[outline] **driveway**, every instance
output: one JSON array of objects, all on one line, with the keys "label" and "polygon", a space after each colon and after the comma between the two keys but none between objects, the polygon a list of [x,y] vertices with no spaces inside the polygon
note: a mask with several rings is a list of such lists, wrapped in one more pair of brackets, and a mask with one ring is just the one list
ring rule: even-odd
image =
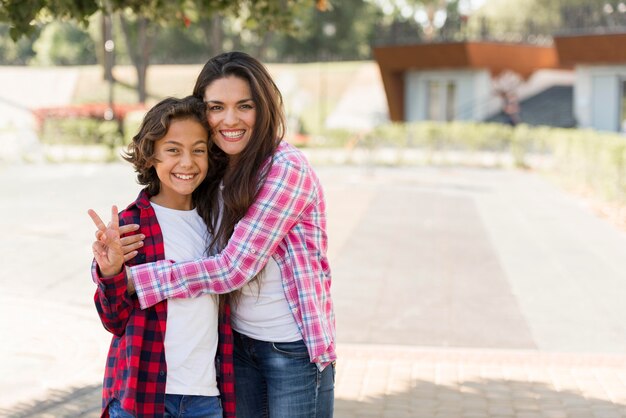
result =
[{"label": "driveway", "polygon": [[[492,350],[540,353],[564,352],[597,355],[623,353],[626,347],[626,233],[594,215],[584,202],[567,194],[537,174],[519,171],[421,167],[401,168],[317,167],[328,197],[330,251],[340,353],[369,352],[383,346],[414,353],[400,358],[424,359],[414,350]],[[43,399],[65,405],[70,397],[97,402],[109,337],[100,324],[92,302],[94,287],[89,275],[93,229],[86,212],[89,207],[105,214],[112,203],[122,206],[133,200],[139,189],[128,164],[0,165],[0,227],[4,234],[0,244],[0,332],[4,337],[0,349],[0,410]]]}]

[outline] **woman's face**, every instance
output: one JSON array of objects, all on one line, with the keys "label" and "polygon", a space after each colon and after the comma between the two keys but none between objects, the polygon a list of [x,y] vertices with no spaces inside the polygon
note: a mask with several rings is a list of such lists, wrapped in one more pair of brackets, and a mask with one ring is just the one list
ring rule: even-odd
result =
[{"label": "woman's face", "polygon": [[205,88],[204,99],[207,105],[207,114],[208,122],[213,131],[213,140],[232,160],[244,150],[248,144],[252,135],[256,117],[256,105],[253,101],[249,83],[244,79],[234,76],[228,76],[214,81]]}]

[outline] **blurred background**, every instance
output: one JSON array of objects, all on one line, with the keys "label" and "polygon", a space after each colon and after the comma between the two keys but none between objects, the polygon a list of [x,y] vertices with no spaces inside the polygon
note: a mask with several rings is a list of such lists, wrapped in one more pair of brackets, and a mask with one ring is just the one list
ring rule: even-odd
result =
[{"label": "blurred background", "polygon": [[[473,151],[471,158],[485,159],[480,153],[498,154],[494,164],[524,166],[542,162],[548,154],[575,187],[588,188],[592,184],[608,201],[623,200],[622,144],[609,133],[623,133],[626,128],[626,34],[626,3],[619,0],[564,0],[549,2],[534,0],[447,0],[241,1],[179,1],[169,4],[129,1],[60,1],[23,4],[5,0],[0,8],[0,134],[3,142],[0,161],[97,161],[117,159],[117,150],[131,139],[146,108],[167,95],[188,95],[202,64],[216,52],[234,49],[247,51],[267,63],[283,93],[288,117],[288,140],[313,151],[318,148],[337,148],[345,159],[385,159],[383,152],[373,153],[378,148],[402,149],[392,163],[454,158],[455,151]],[[591,153],[585,144],[595,144]]]},{"label": "blurred background", "polygon": [[337,377],[337,416],[452,417],[626,417],[626,184],[626,1],[619,0],[178,0],[169,2],[128,0],[0,0],[0,283],[0,416],[26,417],[98,416],[100,383],[109,337],[100,325],[91,299],[95,288],[88,276],[93,225],[86,214],[88,207],[106,215],[112,203],[124,207],[140,191],[131,169],[119,154],[135,133],[146,110],[164,97],[189,95],[204,61],[223,50],[243,50],[264,61],[283,94],[288,121],[286,140],[301,148],[315,166],[327,192],[331,263],[341,359]]}]

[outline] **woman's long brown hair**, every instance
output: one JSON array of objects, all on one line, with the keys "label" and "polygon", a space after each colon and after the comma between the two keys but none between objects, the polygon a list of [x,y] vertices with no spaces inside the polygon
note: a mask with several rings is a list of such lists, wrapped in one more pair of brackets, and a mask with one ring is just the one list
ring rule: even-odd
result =
[{"label": "woman's long brown hair", "polygon": [[[227,52],[213,57],[205,64],[198,77],[192,94],[203,100],[206,89],[215,80],[234,76],[248,82],[256,110],[256,118],[250,140],[233,164],[229,166],[229,157],[213,142],[210,154],[212,171],[206,176],[209,180],[206,192],[199,196],[197,204],[198,212],[209,214],[205,218],[211,220],[207,225],[212,238],[208,248],[211,253],[219,252],[225,247],[233,232],[236,224],[245,214],[254,201],[271,165],[271,158],[283,137],[285,123],[282,96],[264,65],[254,58],[244,52]],[[221,216],[219,200],[220,185],[223,185]],[[269,160],[270,164],[264,165]]]}]

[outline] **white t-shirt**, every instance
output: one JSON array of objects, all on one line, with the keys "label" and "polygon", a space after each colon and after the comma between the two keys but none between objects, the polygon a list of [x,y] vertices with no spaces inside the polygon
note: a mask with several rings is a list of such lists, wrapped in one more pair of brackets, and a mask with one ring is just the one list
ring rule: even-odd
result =
[{"label": "white t-shirt", "polygon": [[[218,341],[218,296],[208,294],[194,299],[168,299],[167,320],[165,338],[165,354],[167,367],[166,394],[214,396],[219,395],[216,379],[215,359]],[[165,259],[179,261],[193,260],[203,257],[207,244],[207,226],[195,210],[183,211],[166,208],[152,203],[161,229],[164,241]]]},{"label": "white t-shirt", "polygon": [[232,328],[242,334],[258,340],[272,342],[291,342],[301,340],[302,336],[288,304],[284,292],[281,273],[278,265],[274,259],[270,258],[263,271],[261,278],[247,283],[241,290],[241,296],[233,307],[232,316]]},{"label": "white t-shirt", "polygon": [[[260,279],[255,279],[249,282],[241,288],[241,294],[237,302],[231,306],[232,311],[231,320],[232,329],[240,333],[257,340],[271,342],[291,342],[301,340],[302,335],[292,313],[285,295],[279,266],[271,256],[263,271]],[[217,223],[221,222],[221,212],[223,208],[223,202],[221,192],[224,186],[220,184],[220,192],[219,196],[220,214]]]}]

